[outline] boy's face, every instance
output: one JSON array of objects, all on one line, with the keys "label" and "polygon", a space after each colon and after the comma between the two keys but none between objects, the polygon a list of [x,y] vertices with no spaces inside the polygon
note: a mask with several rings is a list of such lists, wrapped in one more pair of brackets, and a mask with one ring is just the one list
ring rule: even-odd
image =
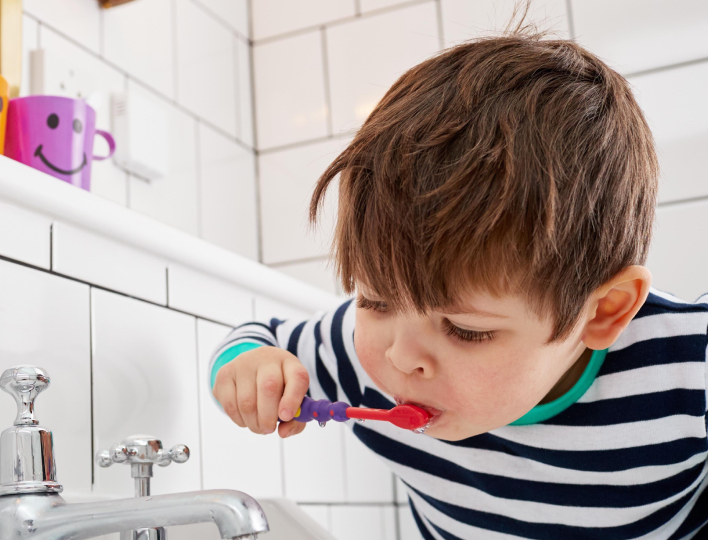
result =
[{"label": "boy's face", "polygon": [[546,345],[552,330],[552,321],[540,319],[528,310],[526,303],[519,297],[498,298],[482,293],[460,297],[459,314],[433,311],[426,315],[403,315],[386,310],[386,305],[363,285],[358,290],[356,316],[355,349],[363,367],[376,385],[384,392],[400,401],[412,403],[443,411],[426,431],[426,435],[445,440],[459,440],[483,433],[513,422],[541,401],[586,349],[582,341],[583,323],[565,340]]}]

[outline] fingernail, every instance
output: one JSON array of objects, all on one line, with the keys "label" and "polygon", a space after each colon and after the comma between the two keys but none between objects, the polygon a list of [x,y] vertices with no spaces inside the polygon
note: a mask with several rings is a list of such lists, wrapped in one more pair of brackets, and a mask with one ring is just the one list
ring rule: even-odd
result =
[{"label": "fingernail", "polygon": [[284,408],[280,410],[279,417],[279,418],[285,422],[290,421],[293,417],[293,413],[290,409]]}]

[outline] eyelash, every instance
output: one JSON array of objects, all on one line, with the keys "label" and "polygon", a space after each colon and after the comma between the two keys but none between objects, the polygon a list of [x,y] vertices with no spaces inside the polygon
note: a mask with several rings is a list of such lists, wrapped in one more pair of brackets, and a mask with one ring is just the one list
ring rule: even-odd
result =
[{"label": "eyelash", "polygon": [[[481,332],[459,328],[453,324],[447,319],[443,319],[443,324],[447,335],[464,342],[476,342],[491,341],[495,336],[495,331],[485,331]],[[375,301],[370,300],[362,296],[357,299],[357,307],[381,313],[387,312],[387,307],[385,302]]]}]

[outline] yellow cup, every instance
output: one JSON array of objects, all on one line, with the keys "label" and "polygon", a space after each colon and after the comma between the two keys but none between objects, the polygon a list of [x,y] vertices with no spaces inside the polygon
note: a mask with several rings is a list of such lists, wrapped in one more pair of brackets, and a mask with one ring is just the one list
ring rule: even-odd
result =
[{"label": "yellow cup", "polygon": [[4,155],[5,141],[7,118],[7,113],[9,102],[8,92],[9,88],[8,82],[0,75],[0,154]]}]

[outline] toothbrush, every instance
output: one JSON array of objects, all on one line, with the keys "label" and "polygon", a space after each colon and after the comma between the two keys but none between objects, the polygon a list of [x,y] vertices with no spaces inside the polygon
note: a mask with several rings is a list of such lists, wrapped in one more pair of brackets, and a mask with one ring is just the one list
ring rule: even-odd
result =
[{"label": "toothbrush", "polygon": [[339,401],[334,403],[325,399],[317,400],[305,396],[300,407],[296,412],[293,419],[299,422],[308,422],[315,419],[323,428],[327,421],[332,420],[339,422],[343,422],[350,419],[387,421],[403,429],[419,431],[427,427],[432,417],[430,413],[415,405],[405,404],[396,406],[389,410],[352,407],[348,403]]}]

